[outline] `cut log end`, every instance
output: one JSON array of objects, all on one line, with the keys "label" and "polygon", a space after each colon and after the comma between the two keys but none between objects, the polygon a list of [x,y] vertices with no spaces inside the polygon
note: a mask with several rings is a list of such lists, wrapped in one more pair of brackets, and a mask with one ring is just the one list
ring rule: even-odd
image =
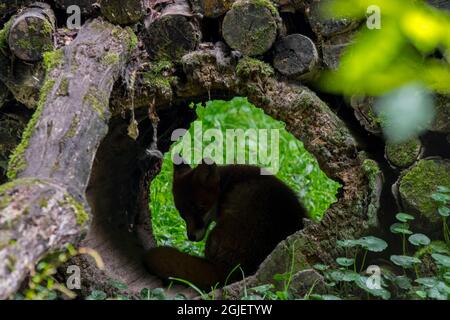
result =
[{"label": "cut log end", "polygon": [[25,10],[19,15],[14,20],[9,31],[8,41],[11,52],[20,59],[26,61],[37,61],[42,59],[43,52],[53,50],[54,46],[53,37],[55,18],[53,12],[49,7],[43,5],[41,6],[31,7]]},{"label": "cut log end", "polygon": [[312,40],[305,36],[298,34],[293,34],[283,38],[276,43],[274,57],[274,67],[282,74],[288,77],[296,79],[304,78],[314,73],[317,69],[319,61],[318,52],[315,45]]},{"label": "cut log end", "polygon": [[168,59],[178,60],[187,53],[196,49],[200,43],[201,35],[200,27],[195,17],[192,16],[189,5],[183,2],[176,2],[175,4],[167,6],[157,18],[147,24],[145,33],[144,42],[147,50],[153,59],[167,58]]},{"label": "cut log end", "polygon": [[279,24],[279,15],[276,8],[268,1],[240,0],[234,4],[231,10],[227,12],[223,21],[222,28],[222,34],[227,44],[234,49],[239,51],[245,55],[252,56],[262,55],[270,49],[274,43],[278,34]]}]

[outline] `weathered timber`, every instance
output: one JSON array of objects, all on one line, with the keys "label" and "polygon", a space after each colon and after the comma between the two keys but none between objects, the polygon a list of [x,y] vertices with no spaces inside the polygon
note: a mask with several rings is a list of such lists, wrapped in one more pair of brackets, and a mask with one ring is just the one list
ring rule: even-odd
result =
[{"label": "weathered timber", "polygon": [[386,142],[385,151],[385,157],[392,166],[400,168],[406,168],[414,164],[420,157],[423,153],[423,147],[421,142],[419,138],[414,138],[410,140],[399,144]]},{"label": "weathered timber", "polygon": [[217,18],[226,13],[231,7],[235,0],[190,0],[193,11],[202,15],[208,18]]},{"label": "weathered timber", "polygon": [[100,0],[101,11],[102,15],[106,18],[111,22],[116,24],[127,25],[135,23],[141,20],[144,16],[146,12],[145,4],[144,0],[129,0],[125,1],[119,0]]},{"label": "weathered timber", "polygon": [[13,20],[8,33],[8,42],[11,52],[18,58],[25,61],[29,61],[33,62],[42,59],[43,52],[49,51],[53,50],[54,46],[53,34],[55,29],[55,17],[53,12],[49,5],[44,3],[34,3],[18,14]]},{"label": "weathered timber", "polygon": [[21,142],[12,155],[8,167],[8,178],[12,181],[0,188],[0,240],[0,299],[8,298],[17,290],[33,265],[48,252],[61,250],[69,243],[76,245],[85,232],[90,220],[90,211],[85,195],[95,154],[100,143],[108,131],[108,121],[111,114],[108,108],[110,95],[114,82],[123,71],[130,51],[130,33],[101,19],[96,19],[86,24],[72,43],[63,50],[60,55],[55,54],[54,59],[48,69],[46,81],[42,89],[38,107],[24,132]]},{"label": "weathered timber", "polygon": [[66,10],[71,6],[73,5],[77,5],[80,9],[82,14],[86,16],[91,16],[97,13],[97,6],[98,0],[78,0],[75,2],[71,0],[54,0],[55,3],[57,7]]},{"label": "weathered timber", "polygon": [[300,34],[292,34],[280,39],[275,45],[273,65],[280,73],[290,78],[302,80],[313,76],[317,70],[319,62],[318,50],[312,40],[305,36]]},{"label": "weathered timber", "polygon": [[281,23],[281,19],[275,6],[270,1],[266,0],[261,1],[255,0],[239,0],[234,3],[231,9],[226,14],[223,20],[222,27],[222,34],[227,44],[232,48],[239,51],[244,55],[253,56],[261,55],[268,51],[272,46],[277,38]]},{"label": "weathered timber", "polygon": [[188,2],[185,0],[177,0],[172,3],[167,4],[145,19],[145,30],[143,40],[147,50],[152,59],[166,59],[179,60],[185,54],[196,49],[200,43],[201,35],[200,26],[196,16],[192,12]]}]

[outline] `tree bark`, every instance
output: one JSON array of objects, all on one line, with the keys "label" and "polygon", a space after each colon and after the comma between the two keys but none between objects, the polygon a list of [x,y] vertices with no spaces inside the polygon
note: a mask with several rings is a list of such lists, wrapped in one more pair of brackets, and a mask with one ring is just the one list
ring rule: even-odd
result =
[{"label": "tree bark", "polygon": [[88,228],[90,210],[86,201],[85,194],[95,154],[100,142],[107,133],[110,114],[108,108],[109,98],[113,85],[125,66],[130,48],[130,33],[98,19],[84,26],[73,43],[66,47],[60,61],[55,57],[52,70],[48,70],[46,82],[41,91],[40,105],[25,131],[21,144],[15,151],[11,159],[8,170],[8,176],[12,181],[1,188],[0,197],[2,199],[0,219],[1,244],[0,249],[0,299],[5,299],[17,290],[32,265],[48,252],[60,250],[68,243],[77,244],[81,236]]}]

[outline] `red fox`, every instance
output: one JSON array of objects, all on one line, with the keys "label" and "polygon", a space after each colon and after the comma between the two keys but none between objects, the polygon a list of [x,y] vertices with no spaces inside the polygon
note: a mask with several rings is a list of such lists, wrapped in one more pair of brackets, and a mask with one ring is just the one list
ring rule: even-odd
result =
[{"label": "red fox", "polygon": [[[194,257],[169,247],[156,247],[147,252],[144,259],[147,270],[165,280],[171,277],[184,279],[203,289],[210,289],[218,284],[222,286],[232,270],[239,264],[246,276],[254,273],[259,265],[279,242],[303,227],[303,219],[306,215],[306,210],[292,190],[275,176],[269,175],[261,175],[260,167],[247,165],[231,165],[219,166],[204,159],[194,170],[187,164],[174,165],[173,190],[175,205],[181,216],[186,221],[188,238],[192,241],[202,241],[210,223],[215,220],[216,225],[207,238],[205,249],[205,258]],[[234,274],[243,276],[240,272],[234,272]],[[236,280],[232,275],[230,279]]]}]

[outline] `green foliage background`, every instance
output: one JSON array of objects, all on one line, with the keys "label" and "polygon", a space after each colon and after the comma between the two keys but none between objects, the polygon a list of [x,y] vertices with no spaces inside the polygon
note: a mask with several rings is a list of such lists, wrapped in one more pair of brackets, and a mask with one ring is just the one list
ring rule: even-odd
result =
[{"label": "green foliage background", "polygon": [[[302,143],[285,129],[285,124],[275,120],[266,114],[260,109],[248,102],[246,98],[237,97],[229,101],[216,100],[207,102],[205,107],[200,104],[190,106],[196,108],[197,120],[202,121],[203,132],[208,129],[213,128],[219,129],[225,134],[226,129],[280,129],[280,143],[279,147],[280,167],[277,176],[286,183],[296,192],[307,208],[312,219],[319,221],[325,211],[336,199],[335,195],[340,185],[327,177],[320,169],[315,158],[305,150]],[[152,181],[150,189],[151,194],[150,203],[153,224],[154,234],[159,245],[167,245],[176,247],[185,252],[201,256],[204,249],[204,242],[194,243],[187,240],[185,233],[185,224],[175,208],[171,189],[173,166],[169,152],[165,154],[161,173]],[[193,125],[188,129],[193,138]],[[248,142],[245,147],[248,155]],[[179,143],[177,141],[172,148]],[[205,145],[211,143],[207,141]]]}]

